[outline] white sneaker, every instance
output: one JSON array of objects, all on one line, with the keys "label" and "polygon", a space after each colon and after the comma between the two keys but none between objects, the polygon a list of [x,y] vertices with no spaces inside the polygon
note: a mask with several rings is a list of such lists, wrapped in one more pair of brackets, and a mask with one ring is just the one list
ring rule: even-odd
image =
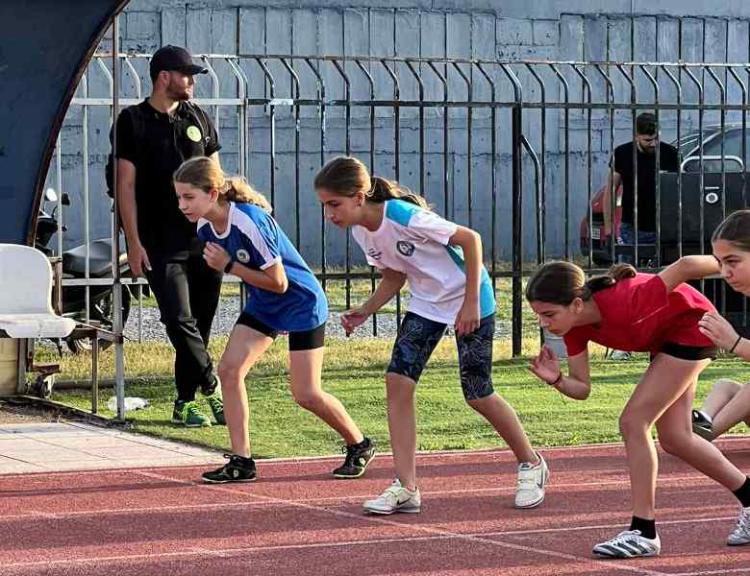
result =
[{"label": "white sneaker", "polygon": [[375,499],[365,501],[363,505],[364,511],[375,514],[388,515],[396,512],[407,513],[419,513],[421,509],[421,496],[418,488],[413,491],[411,491],[402,486],[399,479],[395,479],[391,485]]},{"label": "white sneaker", "polygon": [[535,465],[527,462],[519,464],[518,469],[518,479],[515,500],[515,507],[524,509],[529,508],[533,508],[541,504],[545,497],[545,487],[549,480],[549,472],[547,464],[541,455],[537,453],[539,459],[539,463]]},{"label": "white sneaker", "polygon": [[738,546],[750,543],[750,507],[746,507],[741,509],[737,524],[733,532],[727,537],[727,545],[732,546]]},{"label": "white sneaker", "polygon": [[626,351],[618,350],[614,350],[610,356],[611,359],[617,361],[625,361],[631,359],[632,355],[630,352]]},{"label": "white sneaker", "polygon": [[655,556],[659,555],[661,547],[660,540],[658,535],[653,540],[642,536],[640,530],[625,530],[610,540],[597,544],[593,549],[593,554],[601,557],[622,559],[627,558]]}]

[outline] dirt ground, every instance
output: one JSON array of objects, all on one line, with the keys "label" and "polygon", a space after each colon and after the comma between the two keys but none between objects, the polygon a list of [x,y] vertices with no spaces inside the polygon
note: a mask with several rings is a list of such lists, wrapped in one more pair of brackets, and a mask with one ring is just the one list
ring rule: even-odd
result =
[{"label": "dirt ground", "polygon": [[0,425],[22,423],[47,422],[56,422],[62,420],[60,414],[55,411],[26,405],[16,405],[0,400]]}]

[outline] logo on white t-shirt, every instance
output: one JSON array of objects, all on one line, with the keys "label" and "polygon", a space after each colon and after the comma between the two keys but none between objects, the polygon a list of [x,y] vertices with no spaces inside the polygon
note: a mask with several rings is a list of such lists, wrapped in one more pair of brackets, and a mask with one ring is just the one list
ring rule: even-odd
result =
[{"label": "logo on white t-shirt", "polygon": [[396,245],[397,251],[402,255],[408,257],[412,256],[415,250],[415,245],[411,242],[399,240]]},{"label": "logo on white t-shirt", "polygon": [[379,251],[373,248],[370,248],[367,253],[368,253],[368,257],[369,256],[375,260],[380,260],[382,256],[382,251]]},{"label": "logo on white t-shirt", "polygon": [[249,262],[250,258],[250,255],[248,251],[244,249],[239,249],[236,253],[237,260],[245,264]]}]

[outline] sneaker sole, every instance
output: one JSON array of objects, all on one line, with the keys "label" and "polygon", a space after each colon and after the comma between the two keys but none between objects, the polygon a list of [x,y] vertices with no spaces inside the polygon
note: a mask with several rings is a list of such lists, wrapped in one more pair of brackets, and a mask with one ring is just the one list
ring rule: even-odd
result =
[{"label": "sneaker sole", "polygon": [[697,435],[710,442],[712,442],[715,438],[713,432],[702,428],[701,427],[693,426],[693,432]]},{"label": "sneaker sole", "polygon": [[391,515],[397,513],[408,513],[415,514],[421,512],[421,507],[417,508],[400,508],[393,510],[387,511],[383,510],[379,510],[367,508],[363,508],[363,511],[368,514],[381,515]]},{"label": "sneaker sole", "polygon": [[209,421],[207,424],[187,424],[184,422],[185,421],[172,419],[170,424],[176,425],[180,425],[189,428],[211,427],[211,424]]},{"label": "sneaker sole", "polygon": [[522,505],[514,504],[514,508],[523,510],[526,509],[531,509],[540,506],[544,501],[545,500],[545,496],[543,495],[539,500],[529,504]]},{"label": "sneaker sole", "polygon": [[596,558],[600,559],[615,560],[627,560],[648,557],[652,557],[659,556],[661,552],[652,552],[630,556],[617,556],[602,552],[597,552],[595,549],[591,554]]},{"label": "sneaker sole", "polygon": [[750,544],[750,539],[749,541],[741,542],[731,542],[727,541],[726,545],[732,547],[746,546],[746,545]]},{"label": "sneaker sole", "polygon": [[256,481],[257,477],[249,479],[225,480],[213,480],[202,477],[203,483],[212,484],[240,483],[250,483]]}]

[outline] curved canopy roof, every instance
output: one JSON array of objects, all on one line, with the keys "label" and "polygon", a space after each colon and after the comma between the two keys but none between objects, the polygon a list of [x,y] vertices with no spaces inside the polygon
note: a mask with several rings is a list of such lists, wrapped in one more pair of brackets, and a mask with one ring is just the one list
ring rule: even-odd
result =
[{"label": "curved canopy roof", "polygon": [[21,244],[30,243],[38,203],[54,146],[68,106],[80,78],[91,56],[111,22],[112,17],[127,4],[128,0],[1,0],[0,5],[0,36],[3,40],[0,50],[0,242]]}]

